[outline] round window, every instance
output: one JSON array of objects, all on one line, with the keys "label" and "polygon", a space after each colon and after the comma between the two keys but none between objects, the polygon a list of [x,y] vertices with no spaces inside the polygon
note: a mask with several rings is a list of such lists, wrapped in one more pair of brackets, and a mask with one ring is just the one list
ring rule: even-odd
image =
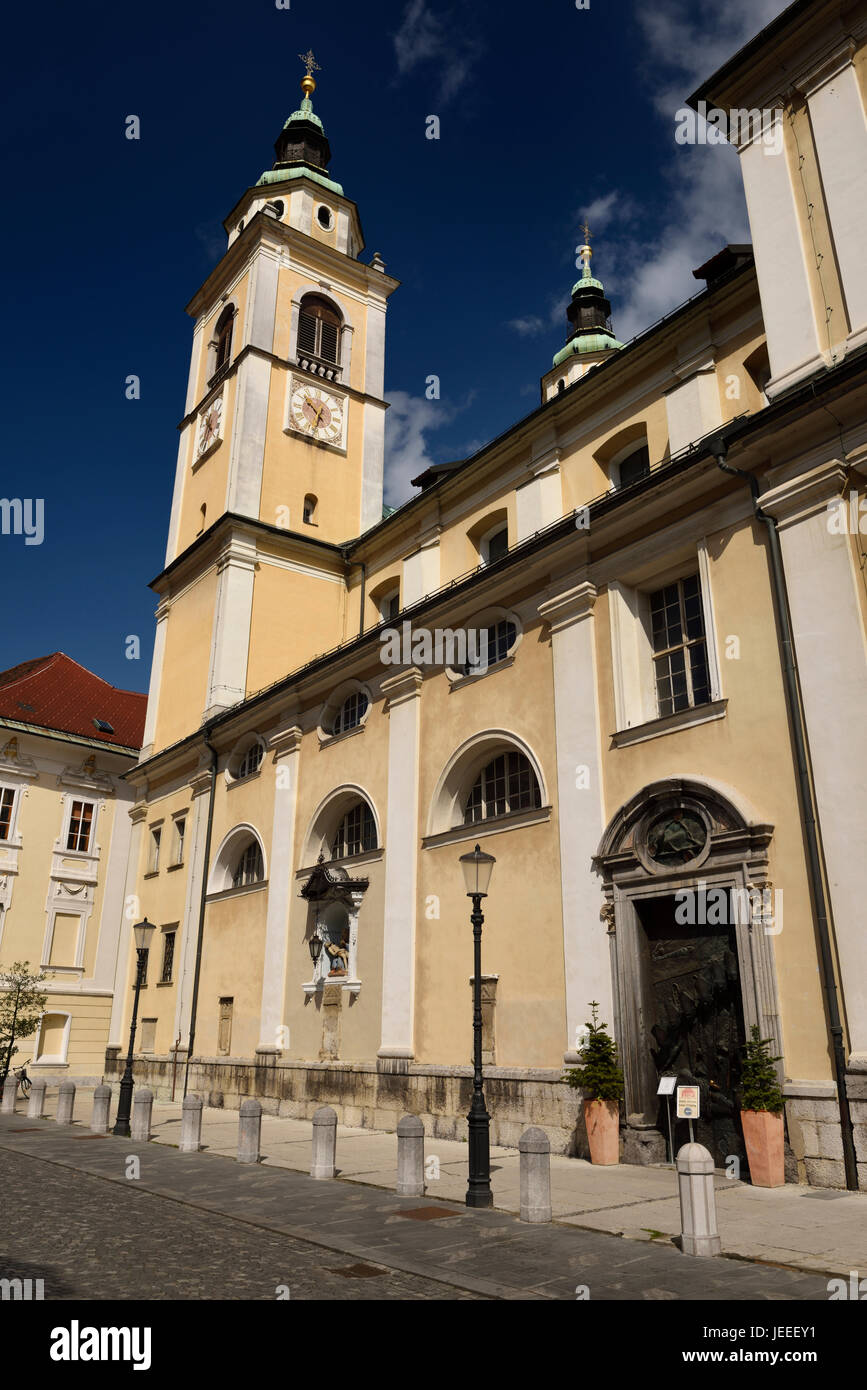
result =
[{"label": "round window", "polygon": [[317,212],[317,218],[321,227],[326,230],[330,230],[333,225],[333,215],[330,209],[324,205],[320,205]]},{"label": "round window", "polygon": [[647,831],[647,852],[657,862],[663,864],[685,864],[697,858],[705,848],[707,841],[706,827],[698,815],[688,810],[676,810],[662,814],[652,821]]}]

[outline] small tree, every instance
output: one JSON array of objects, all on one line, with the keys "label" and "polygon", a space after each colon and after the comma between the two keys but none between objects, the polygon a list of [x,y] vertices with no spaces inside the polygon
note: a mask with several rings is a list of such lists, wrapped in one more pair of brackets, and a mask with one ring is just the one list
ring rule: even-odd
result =
[{"label": "small tree", "polygon": [[752,1025],[751,1030],[751,1040],[746,1042],[742,1049],[745,1055],[741,1082],[742,1109],[778,1114],[784,1109],[784,1099],[774,1064],[782,1058],[770,1054],[771,1039],[761,1039],[758,1026]]},{"label": "small tree", "polygon": [[30,974],[29,962],[15,962],[12,966],[0,972],[0,1088],[4,1083],[10,1067],[13,1055],[17,1052],[16,1039],[29,1036],[36,1031],[45,1008],[46,995],[34,987],[45,980],[45,974]]},{"label": "small tree", "polygon": [[590,1005],[592,1013],[592,1021],[587,1022],[588,1034],[579,1053],[581,1065],[566,1072],[562,1079],[573,1088],[586,1090],[593,1100],[618,1101],[623,1097],[624,1083],[616,1042],[608,1035],[606,1023],[598,1023],[598,1001],[592,1001]]}]

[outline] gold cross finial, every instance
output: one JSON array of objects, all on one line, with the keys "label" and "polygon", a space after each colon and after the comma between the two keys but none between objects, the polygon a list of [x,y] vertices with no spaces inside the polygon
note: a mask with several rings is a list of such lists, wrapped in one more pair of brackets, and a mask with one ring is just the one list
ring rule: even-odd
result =
[{"label": "gold cross finial", "polygon": [[587,221],[585,220],[583,227],[583,231],[585,240],[585,244],[589,244],[590,239],[591,235]]},{"label": "gold cross finial", "polygon": [[306,98],[309,98],[316,87],[316,82],[312,75],[314,70],[321,71],[321,66],[316,61],[312,49],[309,49],[306,55],[298,55],[300,59],[306,66],[306,75],[301,81],[301,86]]}]

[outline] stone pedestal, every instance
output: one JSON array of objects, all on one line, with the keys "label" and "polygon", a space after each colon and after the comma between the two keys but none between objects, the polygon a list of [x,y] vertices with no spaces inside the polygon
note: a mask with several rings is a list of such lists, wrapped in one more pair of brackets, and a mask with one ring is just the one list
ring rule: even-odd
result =
[{"label": "stone pedestal", "polygon": [[552,1217],[550,1171],[550,1140],[540,1127],[530,1127],[522,1135],[519,1141],[520,1165],[520,1220],[538,1224],[551,1222]]},{"label": "stone pedestal", "polygon": [[104,1084],[97,1087],[93,1094],[93,1105],[90,1129],[92,1133],[103,1134],[109,1132],[110,1120],[111,1087]]},{"label": "stone pedestal", "polygon": [[400,1120],[397,1129],[398,1143],[397,1180],[396,1193],[400,1195],[416,1197],[424,1195],[424,1125],[418,1117],[407,1115]]},{"label": "stone pedestal", "polygon": [[60,1084],[56,1115],[56,1124],[71,1125],[73,1121],[73,1114],[76,1088],[75,1083],[70,1080],[65,1080]]},{"label": "stone pedestal", "polygon": [[253,1098],[247,1098],[242,1102],[239,1112],[238,1153],[238,1163],[258,1163],[260,1155],[262,1108],[260,1102]]},{"label": "stone pedestal", "polygon": [[135,1091],[133,1103],[131,1126],[131,1136],[132,1140],[145,1143],[150,1139],[152,1109],[154,1097],[151,1091],[147,1089]]},{"label": "stone pedestal", "polygon": [[714,1177],[713,1160],[708,1150],[698,1143],[690,1143],[683,1146],[676,1156],[682,1232],[682,1249],[685,1254],[697,1256],[713,1256],[721,1253],[721,1242],[717,1230],[713,1181]]},{"label": "stone pedestal", "polygon": [[180,1145],[180,1152],[199,1152],[201,1145],[201,1133],[203,1102],[200,1096],[189,1094],[182,1102],[182,1123]]},{"label": "stone pedestal", "polygon": [[335,1171],[337,1114],[332,1107],[325,1106],[320,1108],[313,1114],[312,1156],[310,1177],[319,1180],[333,1179]]}]

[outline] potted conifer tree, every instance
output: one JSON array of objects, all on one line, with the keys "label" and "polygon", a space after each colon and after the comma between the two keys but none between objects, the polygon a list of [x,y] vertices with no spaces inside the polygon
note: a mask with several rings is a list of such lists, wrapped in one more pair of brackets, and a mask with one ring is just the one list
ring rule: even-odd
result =
[{"label": "potted conifer tree", "polygon": [[580,1065],[567,1071],[563,1078],[572,1088],[585,1090],[586,1094],[583,1103],[584,1116],[592,1163],[607,1165],[619,1163],[619,1103],[623,1095],[624,1082],[615,1041],[608,1034],[606,1024],[598,1021],[598,1002],[592,1001],[590,1005],[593,1019],[586,1024],[587,1033],[579,1053]]},{"label": "potted conifer tree", "polygon": [[742,1104],[741,1117],[752,1185],[770,1187],[785,1185],[783,1117],[784,1100],[774,1064],[781,1058],[770,1054],[771,1039],[761,1039],[757,1025],[751,1027],[751,1039],[742,1046],[745,1056],[742,1075],[741,1092]]}]

